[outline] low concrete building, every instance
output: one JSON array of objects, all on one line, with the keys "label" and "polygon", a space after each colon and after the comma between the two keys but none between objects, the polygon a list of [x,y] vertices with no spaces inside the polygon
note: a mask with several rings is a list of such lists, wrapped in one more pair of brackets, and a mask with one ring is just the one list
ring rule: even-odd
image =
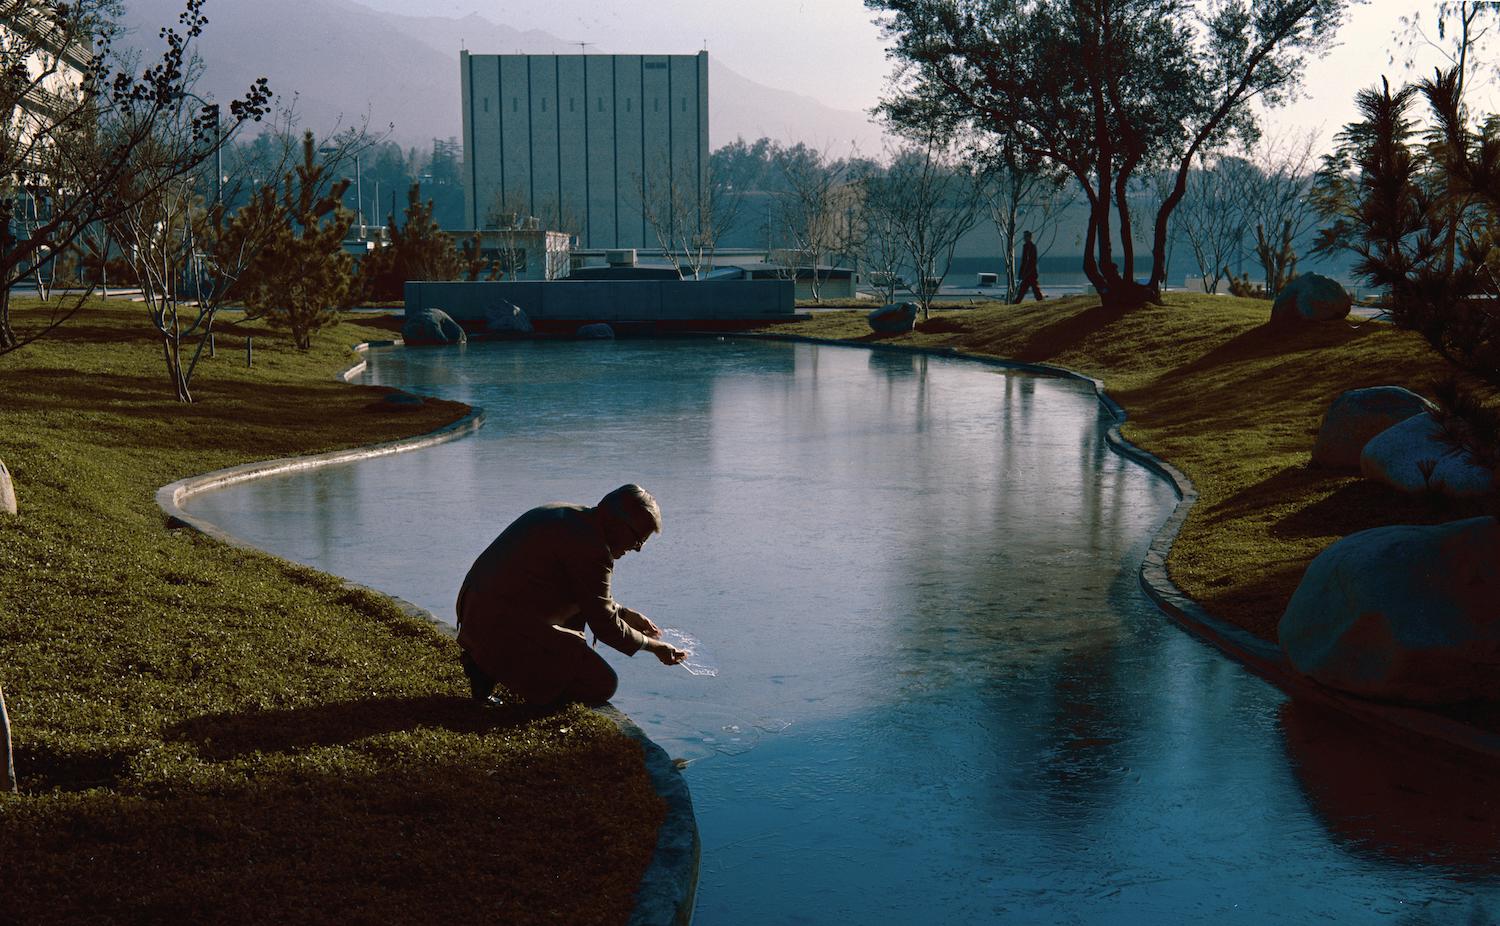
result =
[{"label": "low concrete building", "polygon": [[490,273],[495,280],[524,281],[559,280],[569,276],[573,238],[569,233],[545,229],[536,218],[527,218],[513,227],[455,230],[448,232],[455,240],[455,247],[463,247],[466,242],[479,241],[479,257],[493,264]]},{"label": "low concrete building", "polygon": [[644,330],[732,327],[794,317],[793,284],[788,280],[683,280],[669,279],[437,282],[407,282],[405,289],[405,306],[407,318],[428,309],[440,309],[469,329],[481,329],[494,309],[510,305],[522,308],[538,332],[571,332],[584,323],[602,322]]}]

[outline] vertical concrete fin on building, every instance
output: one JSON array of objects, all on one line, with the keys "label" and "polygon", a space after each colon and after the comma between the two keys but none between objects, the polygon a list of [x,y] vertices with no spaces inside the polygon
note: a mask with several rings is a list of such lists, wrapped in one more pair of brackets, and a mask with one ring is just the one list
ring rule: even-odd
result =
[{"label": "vertical concrete fin on building", "polygon": [[459,64],[461,85],[462,133],[466,166],[470,175],[465,190],[465,211],[469,228],[477,228],[476,201],[477,179],[474,160],[469,156],[473,149],[474,114],[472,110],[474,99],[474,93],[470,55],[467,50],[461,50]]},{"label": "vertical concrete fin on building", "polygon": [[650,246],[656,244],[640,202],[642,180],[663,192],[662,208],[670,208],[664,191],[673,183],[687,183],[685,201],[702,195],[707,169],[706,52],[691,56],[643,55],[483,55],[465,51],[461,57],[465,158],[469,166],[468,218],[475,227],[486,224],[488,204],[503,196],[515,201],[511,208],[549,218],[562,214],[579,228],[561,229],[579,234],[584,245],[593,248]]}]

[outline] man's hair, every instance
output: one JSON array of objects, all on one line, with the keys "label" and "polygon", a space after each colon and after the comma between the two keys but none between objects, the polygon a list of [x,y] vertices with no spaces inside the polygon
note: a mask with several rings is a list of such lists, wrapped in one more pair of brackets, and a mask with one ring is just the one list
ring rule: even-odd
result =
[{"label": "man's hair", "polygon": [[644,538],[653,533],[659,533],[662,525],[660,508],[653,496],[637,484],[626,484],[605,495],[598,507],[632,527],[640,537]]}]

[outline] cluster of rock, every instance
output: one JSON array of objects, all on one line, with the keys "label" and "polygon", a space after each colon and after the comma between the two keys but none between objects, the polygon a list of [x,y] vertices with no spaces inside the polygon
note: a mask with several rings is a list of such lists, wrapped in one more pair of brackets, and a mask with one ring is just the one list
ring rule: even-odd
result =
[{"label": "cluster of rock", "polygon": [[1312,455],[1313,465],[1331,468],[1358,468],[1365,476],[1405,494],[1433,494],[1457,499],[1478,498],[1493,492],[1496,475],[1450,437],[1431,402],[1403,387],[1389,385],[1350,390],[1338,396],[1330,406],[1319,429]]},{"label": "cluster of rock", "polygon": [[[408,345],[447,345],[467,343],[467,334],[460,324],[440,308],[428,308],[415,313],[409,313],[402,327],[402,339]],[[535,329],[525,310],[503,301],[485,310],[484,335],[498,337],[533,334]],[[614,339],[615,330],[607,323],[592,323],[579,326],[573,335],[580,339]]]},{"label": "cluster of rock", "polygon": [[[467,334],[460,324],[440,308],[428,308],[415,313],[408,313],[402,328],[402,337],[405,344],[415,346],[460,344],[467,342]],[[486,309],[483,332],[491,336],[524,335],[533,333],[534,327],[528,315],[520,308],[508,302],[502,301]]]},{"label": "cluster of rock", "polygon": [[[1328,688],[1370,698],[1423,705],[1500,700],[1500,522],[1490,516],[1429,526],[1397,525],[1365,530],[1340,539],[1311,562],[1278,625],[1278,640],[1291,666]],[[1447,436],[1431,402],[1397,385],[1348,390],[1334,400],[1319,429],[1312,456],[1315,466],[1352,469],[1399,492],[1471,499],[1496,491],[1495,475]]]},{"label": "cluster of rock", "polygon": [[402,328],[402,338],[407,346],[444,345],[467,343],[467,335],[463,328],[450,316],[439,308],[428,308],[415,313],[408,313]]}]

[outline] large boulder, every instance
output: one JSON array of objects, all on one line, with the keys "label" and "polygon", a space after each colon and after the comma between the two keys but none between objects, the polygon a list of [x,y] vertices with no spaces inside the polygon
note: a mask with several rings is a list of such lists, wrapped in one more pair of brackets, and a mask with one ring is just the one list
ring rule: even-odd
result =
[{"label": "large boulder", "polygon": [[1432,526],[1389,526],[1358,532],[1340,540],[1311,561],[1278,626],[1279,641],[1292,666],[1325,686],[1365,697],[1421,704],[1441,704],[1500,697],[1500,522],[1491,516]]},{"label": "large boulder", "polygon": [[468,337],[460,325],[440,308],[422,309],[415,314],[408,314],[402,329],[403,340],[408,345],[441,345],[465,343]]},{"label": "large boulder", "polygon": [[915,303],[905,302],[898,304],[889,304],[873,310],[867,314],[867,321],[873,332],[884,334],[895,334],[913,331],[919,308]]},{"label": "large boulder", "polygon": [[1480,464],[1466,451],[1445,440],[1443,426],[1430,414],[1425,413],[1407,418],[1369,439],[1361,453],[1359,464],[1363,475],[1407,494],[1435,492],[1450,498],[1475,498],[1488,494],[1494,488],[1494,472]]},{"label": "large boulder", "polygon": [[1346,318],[1352,306],[1352,300],[1341,284],[1331,278],[1315,273],[1306,273],[1295,278],[1280,290],[1273,304],[1270,321],[1274,324],[1295,323],[1305,321],[1331,321]]},{"label": "large boulder", "polygon": [[0,461],[0,514],[16,515],[18,511],[18,506],[11,478],[7,469],[2,461]]},{"label": "large boulder", "polygon": [[1419,394],[1398,386],[1377,386],[1346,391],[1335,399],[1325,414],[1312,451],[1312,464],[1323,467],[1359,469],[1361,451],[1371,439],[1392,426],[1413,416],[1431,410],[1433,406]]},{"label": "large boulder", "polygon": [[611,339],[615,337],[615,332],[609,324],[603,322],[587,324],[579,327],[575,332],[575,337],[581,339]]},{"label": "large boulder", "polygon": [[491,334],[529,334],[535,330],[525,311],[509,302],[502,301],[486,309],[485,331]]}]

